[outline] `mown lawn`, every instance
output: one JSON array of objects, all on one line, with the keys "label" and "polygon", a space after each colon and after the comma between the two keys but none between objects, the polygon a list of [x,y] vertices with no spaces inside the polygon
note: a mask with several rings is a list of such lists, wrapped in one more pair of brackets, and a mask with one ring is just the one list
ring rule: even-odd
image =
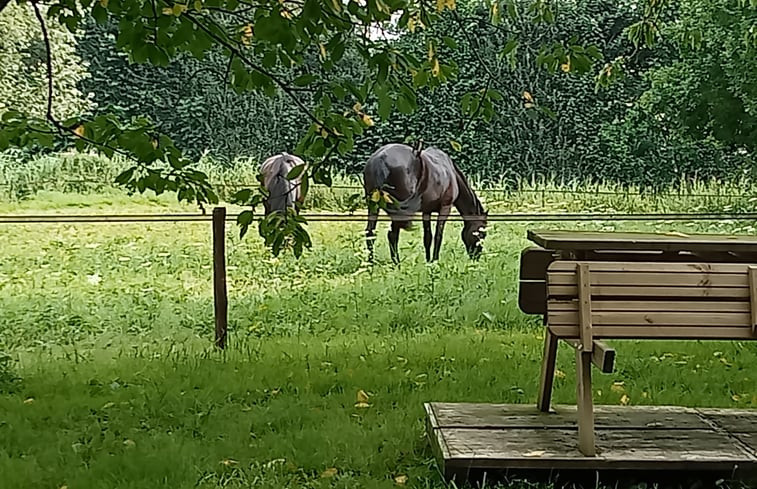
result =
[{"label": "mown lawn", "polygon": [[[528,227],[753,232],[755,228],[737,223],[597,223],[491,224],[484,257],[478,262],[468,262],[459,239],[459,223],[449,224],[440,264],[424,264],[419,230],[401,235],[402,267],[390,266],[384,226],[379,229],[378,262],[373,268],[364,262],[362,224],[310,224],[315,247],[299,261],[287,256],[272,259],[254,232],[240,242],[234,227],[228,232],[231,345],[225,354],[212,349],[213,313],[209,224],[137,224],[1,225],[0,246],[0,488],[307,487],[443,487],[423,432],[423,401],[535,402],[542,336],[539,318],[527,317],[517,309],[517,261]],[[595,398],[598,403],[659,404],[724,407],[757,407],[757,344],[730,342],[625,342],[613,343],[618,351],[617,373],[596,376]],[[174,212],[178,207],[164,199],[128,198],[115,194],[77,196],[48,193],[18,204],[0,204],[0,212]],[[574,403],[574,368],[571,353],[562,349],[554,401]],[[529,204],[517,197],[502,208]]]}]

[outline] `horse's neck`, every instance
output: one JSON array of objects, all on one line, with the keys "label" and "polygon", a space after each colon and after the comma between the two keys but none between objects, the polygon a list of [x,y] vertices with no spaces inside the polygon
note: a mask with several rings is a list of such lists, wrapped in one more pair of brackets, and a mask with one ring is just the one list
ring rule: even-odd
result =
[{"label": "horse's neck", "polygon": [[461,215],[478,215],[480,212],[480,202],[472,189],[464,178],[458,173],[457,178],[459,190],[459,196],[455,203],[455,206]]}]

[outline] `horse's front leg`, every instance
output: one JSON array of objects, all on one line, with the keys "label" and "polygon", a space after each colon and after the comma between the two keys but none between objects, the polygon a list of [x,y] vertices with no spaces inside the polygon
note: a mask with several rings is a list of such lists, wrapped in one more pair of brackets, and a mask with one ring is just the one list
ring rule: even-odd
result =
[{"label": "horse's front leg", "polygon": [[370,263],[373,263],[374,259],[375,230],[377,225],[378,214],[369,213],[368,220],[365,233],[366,235],[366,245],[368,252],[368,259]]},{"label": "horse's front leg", "polygon": [[426,261],[429,262],[431,261],[431,248],[432,240],[431,221],[430,223],[431,215],[428,213],[424,213],[422,217],[423,219],[423,230],[424,234],[423,239],[425,249]]},{"label": "horse's front leg", "polygon": [[395,264],[399,264],[398,244],[400,228],[399,224],[393,221],[391,222],[391,228],[388,233],[388,238],[390,249],[392,259]]},{"label": "horse's front leg", "polygon": [[437,261],[439,257],[443,236],[444,227],[451,211],[451,205],[445,205],[440,208],[437,221],[436,232],[434,236],[434,246],[433,261]]}]

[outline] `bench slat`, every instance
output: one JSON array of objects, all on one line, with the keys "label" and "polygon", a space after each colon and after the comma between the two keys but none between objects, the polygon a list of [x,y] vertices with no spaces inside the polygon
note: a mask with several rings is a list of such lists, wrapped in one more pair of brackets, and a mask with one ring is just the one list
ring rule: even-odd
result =
[{"label": "bench slat", "polygon": [[[705,326],[714,328],[725,327],[751,327],[751,314],[747,312],[742,313],[714,312],[703,314],[699,312],[643,312],[639,311],[629,312],[598,312],[592,311],[591,318],[592,328],[599,326],[627,326],[631,327],[644,326]],[[578,311],[562,312],[554,312],[550,311],[547,318],[548,324],[555,326],[568,325],[577,326],[579,323]]]},{"label": "bench slat", "polygon": [[[745,288],[749,286],[747,273],[726,273],[716,274],[701,272],[680,273],[634,272],[607,272],[595,271],[592,267],[591,276],[591,286],[647,286],[652,285],[666,287],[722,287]],[[548,285],[576,285],[576,272],[553,272],[548,273]]]},{"label": "bench slat", "polygon": [[[592,310],[596,312],[625,311],[664,312],[728,312],[749,313],[751,309],[748,301],[678,301],[674,300],[666,301],[639,301],[617,300],[593,301]],[[564,300],[554,299],[549,302],[549,309],[556,312],[577,311],[577,305],[575,300]]]},{"label": "bench slat", "polygon": [[[729,273],[739,273],[746,274],[748,267],[755,265],[748,263],[714,263],[670,262],[631,262],[591,261],[591,272],[641,272],[668,273],[705,272],[714,274]],[[575,272],[578,261],[558,260],[550,264],[548,268],[548,272]]]},{"label": "bench slat", "polygon": [[[685,287],[643,286],[591,286],[592,296],[617,297],[656,298],[686,298],[690,299],[699,298],[740,299],[749,299],[750,291],[748,287]],[[548,285],[548,297],[577,297],[577,287],[574,285]]]},{"label": "bench slat", "polygon": [[[688,326],[632,326],[594,326],[592,330],[594,339],[646,339],[695,340],[699,339],[706,340],[742,340],[755,339],[751,332],[751,328],[741,327],[714,327],[694,325]],[[575,326],[548,326],[549,330],[560,339],[578,339],[579,328]]]}]

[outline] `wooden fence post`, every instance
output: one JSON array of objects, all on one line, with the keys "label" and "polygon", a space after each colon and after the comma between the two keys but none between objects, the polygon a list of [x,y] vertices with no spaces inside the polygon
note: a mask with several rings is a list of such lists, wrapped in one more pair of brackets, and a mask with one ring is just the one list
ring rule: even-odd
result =
[{"label": "wooden fence post", "polygon": [[212,218],[213,252],[214,299],[215,313],[215,343],[218,348],[225,349],[227,336],[228,312],[228,303],[226,277],[225,236],[226,207],[217,207],[213,209]]}]

